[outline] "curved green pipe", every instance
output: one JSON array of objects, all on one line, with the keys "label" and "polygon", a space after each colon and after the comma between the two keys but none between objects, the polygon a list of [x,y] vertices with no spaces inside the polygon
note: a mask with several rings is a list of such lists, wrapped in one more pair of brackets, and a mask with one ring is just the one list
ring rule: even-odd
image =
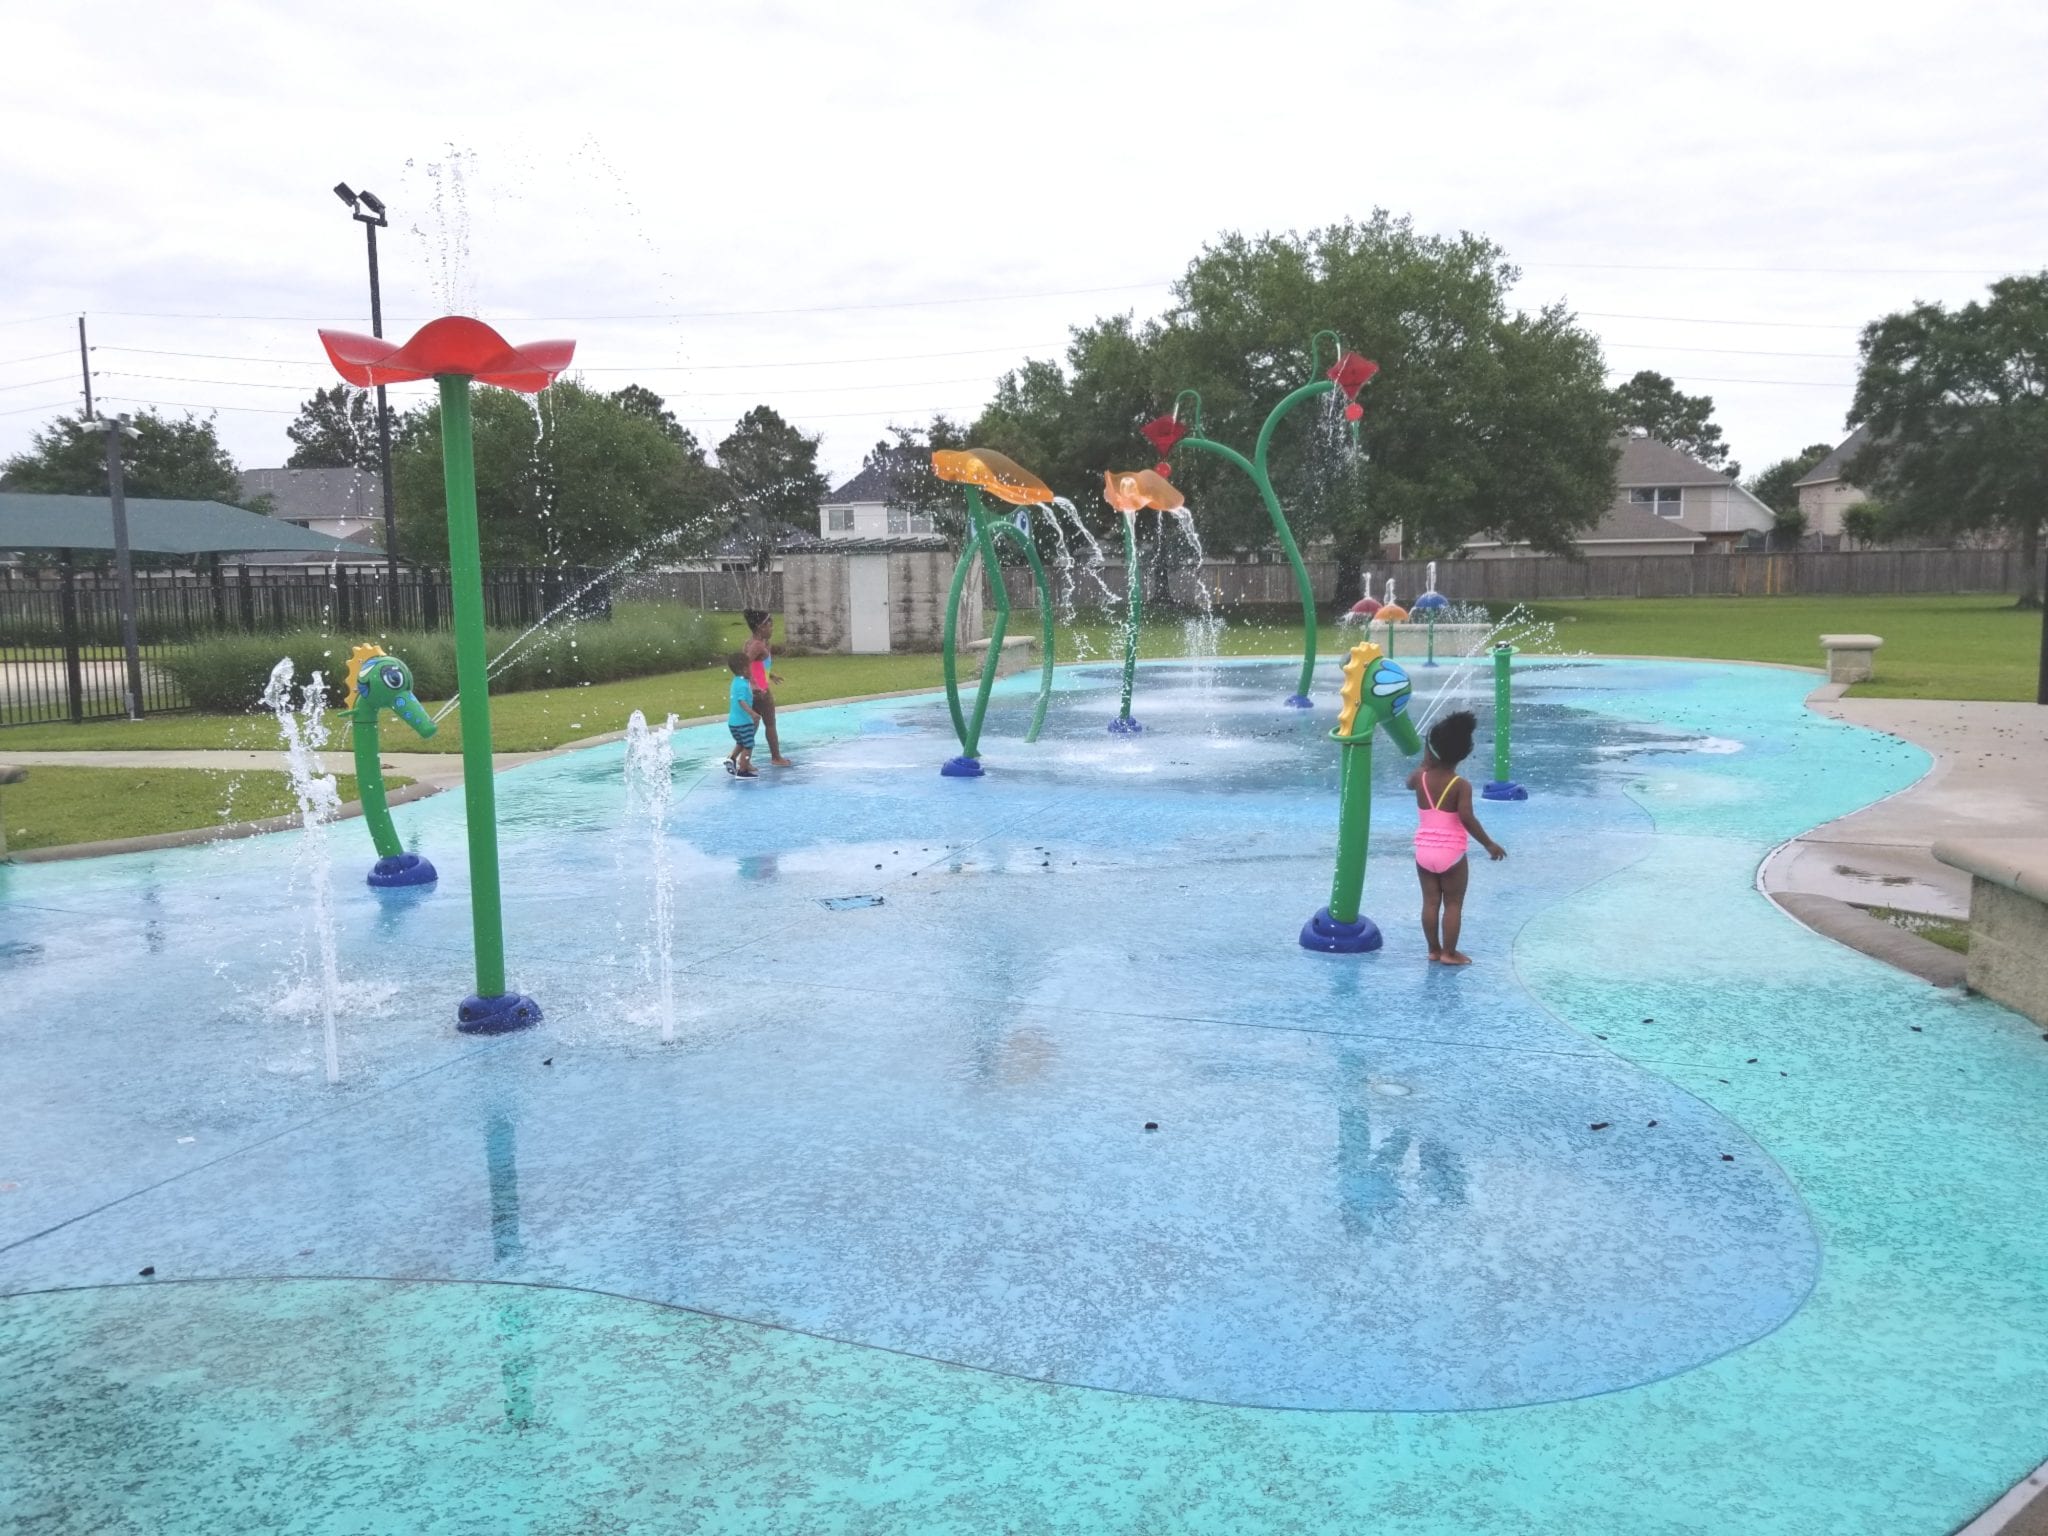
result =
[{"label": "curved green pipe", "polygon": [[1138,653],[1142,615],[1142,582],[1135,535],[1136,513],[1124,513],[1123,517],[1125,561],[1127,578],[1127,610],[1124,639],[1124,660],[1121,691],[1120,718],[1126,721],[1130,720],[1135,668]]},{"label": "curved green pipe", "polygon": [[1249,460],[1232,448],[1205,437],[1189,436],[1180,445],[1211,453],[1233,464],[1251,480],[1262,497],[1273,526],[1292,567],[1303,610],[1303,657],[1297,691],[1299,697],[1308,698],[1316,659],[1316,614],[1312,588],[1301,556],[1264,465],[1273,430],[1283,413],[1302,400],[1335,388],[1333,381],[1321,380],[1298,388],[1281,402],[1269,416],[1259,435],[1255,460]]},{"label": "curved green pipe", "polygon": [[[978,741],[996,674],[995,659],[999,657],[1011,610],[986,512],[976,487],[966,487],[970,535],[951,585],[944,631],[944,671],[948,702],[964,757],[978,759]],[[990,579],[989,583],[996,611],[989,638],[989,659],[983,669],[971,720],[964,718],[958,695],[956,654],[957,612],[969,567],[978,555]]]},{"label": "curved green pipe", "polygon": [[[1025,739],[1027,744],[1034,743],[1040,734],[1048,706],[1054,675],[1054,622],[1053,601],[1048,577],[1034,541],[1012,522],[1004,522],[998,526],[998,531],[1009,536],[1021,547],[1032,570],[1039,598],[1042,658],[1040,687],[1031,723]],[[992,652],[990,666],[996,659]]]}]

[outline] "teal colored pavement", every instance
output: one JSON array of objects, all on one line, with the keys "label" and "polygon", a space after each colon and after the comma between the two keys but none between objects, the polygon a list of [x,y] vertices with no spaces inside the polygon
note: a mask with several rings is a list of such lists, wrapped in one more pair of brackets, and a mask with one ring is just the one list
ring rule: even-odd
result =
[{"label": "teal colored pavement", "polygon": [[[1280,709],[1286,664],[1145,667],[1136,740],[1110,739],[1114,674],[1068,669],[1040,744],[1020,743],[1031,678],[1000,685],[980,782],[938,777],[954,747],[939,700],[888,700],[789,715],[793,773],[738,785],[717,774],[718,732],[678,733],[675,802],[658,830],[628,811],[615,746],[501,774],[512,979],[549,1013],[534,1032],[477,1042],[450,1027],[468,976],[460,804],[445,795],[398,809],[399,831],[443,869],[438,890],[396,902],[360,886],[372,852],[357,826],[329,830],[326,872],[297,835],[0,873],[0,1051],[16,1108],[0,1130],[0,1529],[24,1532],[1081,1532],[1943,1536],[2048,1456],[2048,1246],[2038,1217],[2048,1041],[1997,1006],[1933,989],[1797,927],[1754,889],[1757,864],[1778,843],[1914,782],[1925,753],[1806,711],[1807,677],[1730,665],[1528,661],[1517,672],[1514,772],[1532,798],[1479,809],[1510,858],[1473,869],[1464,972],[1428,965],[1416,926],[1404,760],[1381,743],[1366,907],[1388,939],[1372,956],[1310,955],[1294,935],[1327,895],[1335,818],[1334,665],[1310,715]],[[308,882],[332,881],[344,1081],[324,1083]],[[1482,716],[1473,776],[1486,777],[1488,679],[1415,668],[1418,714],[1469,698]],[[677,973],[677,1041],[663,1046],[652,1001],[664,936]],[[674,926],[650,929],[655,868],[673,878]]]}]

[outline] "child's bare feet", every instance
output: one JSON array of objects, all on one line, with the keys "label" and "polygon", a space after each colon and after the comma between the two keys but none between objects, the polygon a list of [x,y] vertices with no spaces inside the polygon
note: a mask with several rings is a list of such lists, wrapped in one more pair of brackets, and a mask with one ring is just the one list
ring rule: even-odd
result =
[{"label": "child's bare feet", "polygon": [[1430,949],[1428,953],[1428,958],[1430,962],[1434,963],[1442,960],[1441,951],[1437,949]]},{"label": "child's bare feet", "polygon": [[783,756],[771,756],[771,765],[785,768],[794,766],[793,761]]},{"label": "child's bare feet", "polygon": [[1470,957],[1457,950],[1453,949],[1442,953],[1438,958],[1439,963],[1452,966],[1463,966],[1472,964]]}]

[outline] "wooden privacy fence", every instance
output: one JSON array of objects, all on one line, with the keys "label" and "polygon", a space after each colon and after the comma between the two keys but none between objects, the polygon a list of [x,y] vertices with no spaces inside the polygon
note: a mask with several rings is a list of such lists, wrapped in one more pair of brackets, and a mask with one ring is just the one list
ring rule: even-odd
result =
[{"label": "wooden privacy fence", "polygon": [[[1814,553],[1757,553],[1605,557],[1575,560],[1546,557],[1438,561],[1438,588],[1452,601],[1494,605],[1526,601],[1609,598],[2017,593],[2026,580],[2025,562],[2018,551],[1991,549],[1918,549]],[[1204,565],[1202,578],[1217,606],[1292,605],[1298,601],[1292,570],[1287,564],[1211,561]],[[1370,567],[1374,597],[1382,596],[1389,577],[1404,603],[1426,590],[1427,562],[1402,560]],[[1337,567],[1329,560],[1305,562],[1317,603],[1349,605],[1360,594],[1336,591]],[[1009,566],[1004,574],[1013,602],[1031,600],[1030,571]],[[1099,588],[1085,577],[1076,577],[1075,601],[1083,609],[1103,606]],[[1169,593],[1175,602],[1190,600],[1193,572],[1183,569],[1169,575]],[[1099,569],[1100,580],[1119,596],[1125,587],[1122,562],[1112,560]]]}]

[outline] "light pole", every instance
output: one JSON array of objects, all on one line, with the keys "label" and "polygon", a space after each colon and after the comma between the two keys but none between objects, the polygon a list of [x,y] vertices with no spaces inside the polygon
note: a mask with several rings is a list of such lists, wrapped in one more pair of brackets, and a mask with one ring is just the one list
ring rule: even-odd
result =
[{"label": "light pole", "polygon": [[[390,451],[389,417],[385,386],[379,383],[376,388],[379,459],[384,534],[387,556],[386,591],[386,624],[395,628],[399,625],[397,543]],[[377,229],[389,226],[384,203],[369,191],[356,192],[344,182],[334,186],[335,195],[351,208],[353,218],[366,227],[372,331],[374,337],[382,338],[381,297],[377,250]]]},{"label": "light pole", "polygon": [[125,501],[121,441],[139,436],[126,418],[94,418],[84,421],[85,430],[103,432],[106,439],[106,459],[119,608],[125,663],[127,717],[133,721],[142,717],[143,686],[136,618],[136,598]]}]

